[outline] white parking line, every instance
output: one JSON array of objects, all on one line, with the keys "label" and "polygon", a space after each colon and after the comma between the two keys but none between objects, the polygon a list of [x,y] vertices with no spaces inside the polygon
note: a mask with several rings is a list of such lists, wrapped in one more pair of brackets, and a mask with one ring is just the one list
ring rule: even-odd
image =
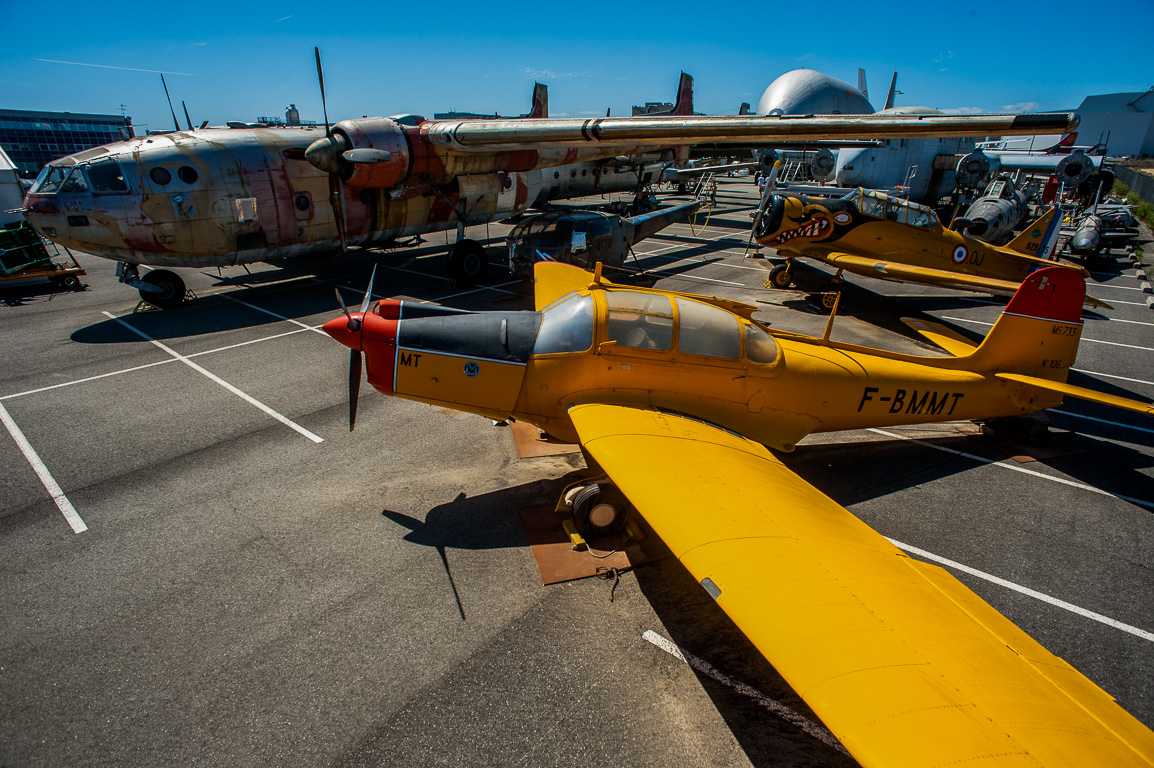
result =
[{"label": "white parking line", "polygon": [[1154,642],[1154,633],[1127,624],[1048,595],[1003,579],[893,539],[887,539],[899,548],[923,558],[930,560],[1039,600],[1052,605],[1134,635],[1145,640]]},{"label": "white parking line", "polygon": [[1090,371],[1082,369],[1072,368],[1069,370],[1097,377],[1102,377],[1126,381],[1134,383],[1144,384],[1154,386],[1154,382],[1116,375]]},{"label": "white parking line", "polygon": [[216,383],[264,412],[268,415],[316,443],[324,442],[322,438],[287,418],[194,362],[187,357],[180,354],[121,319],[106,311],[102,313],[117,322]]},{"label": "white parking line", "polygon": [[[1154,348],[1126,344],[1082,337],[1080,341],[1085,342],[1089,342],[1122,347],[1146,351],[1154,351]],[[993,323],[943,315],[943,319],[985,326],[993,326]]]},{"label": "white parking line", "polygon": [[38,455],[4,407],[0,404],[0,420],[5,426],[12,437],[74,532],[79,533],[86,531],[88,527],[64,493]]},{"label": "white parking line", "polygon": [[824,727],[815,723],[783,704],[765,695],[756,689],[731,677],[720,671],[704,660],[689,653],[668,639],[651,630],[647,630],[642,634],[644,639],[672,656],[686,663],[703,674],[747,697],[752,699],[784,720],[800,728],[809,735],[844,754],[849,754],[834,735]]},{"label": "white parking line", "polygon": [[867,431],[893,438],[911,442],[932,449],[970,459],[977,462],[1041,478],[1053,482],[1136,504],[1154,509],[1154,502],[1114,493],[1086,484],[1049,475],[1022,467],[986,458],[938,445],[914,438],[870,427]]},{"label": "white parking line", "polygon": [[1150,429],[1139,427],[1132,425],[1103,419],[1056,409],[1048,409],[1048,412],[1060,414],[1076,418],[1098,422],[1113,426],[1122,427],[1138,431],[1154,434],[1154,429]]},{"label": "white parking line", "polygon": [[319,326],[311,326],[298,320],[287,317],[223,293],[219,296],[257,311],[267,314],[283,321],[291,323],[301,327],[305,330],[309,330],[322,335],[327,336]]}]

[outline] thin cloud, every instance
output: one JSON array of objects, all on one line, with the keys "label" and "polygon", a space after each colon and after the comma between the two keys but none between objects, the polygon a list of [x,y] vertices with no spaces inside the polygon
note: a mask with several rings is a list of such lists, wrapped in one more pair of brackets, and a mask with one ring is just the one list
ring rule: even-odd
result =
[{"label": "thin cloud", "polygon": [[276,20],[276,22],[281,22],[293,18],[294,15],[289,15]]},{"label": "thin cloud", "polygon": [[523,67],[521,71],[537,79],[548,79],[552,80],[568,78],[573,78],[593,76],[600,74],[600,71],[580,71],[560,72],[548,69],[538,69],[530,67]]},{"label": "thin cloud", "polygon": [[1034,112],[1039,110],[1042,106],[1037,102],[1024,102],[1015,104],[1005,105],[1001,108],[1004,112],[1015,113]]},{"label": "thin cloud", "polygon": [[956,115],[982,114],[984,110],[979,107],[967,107],[948,108],[939,110],[945,114]]},{"label": "thin cloud", "polygon": [[178,75],[194,76],[193,73],[188,73],[124,67],[67,61],[42,59],[34,59],[43,62],[103,68],[131,71],[145,72]]},{"label": "thin cloud", "polygon": [[953,53],[951,49],[944,54],[940,53],[939,54],[938,58],[934,59],[934,63],[940,63],[943,61],[953,58]]}]

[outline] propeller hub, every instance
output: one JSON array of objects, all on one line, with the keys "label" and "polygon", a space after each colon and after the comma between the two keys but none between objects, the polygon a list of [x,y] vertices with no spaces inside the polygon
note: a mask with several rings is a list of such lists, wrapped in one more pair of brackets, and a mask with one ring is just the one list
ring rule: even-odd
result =
[{"label": "propeller hub", "polygon": [[333,174],[342,174],[346,171],[348,162],[342,158],[342,153],[351,149],[349,141],[343,134],[337,133],[318,140],[309,145],[304,154],[307,162],[322,171]]}]

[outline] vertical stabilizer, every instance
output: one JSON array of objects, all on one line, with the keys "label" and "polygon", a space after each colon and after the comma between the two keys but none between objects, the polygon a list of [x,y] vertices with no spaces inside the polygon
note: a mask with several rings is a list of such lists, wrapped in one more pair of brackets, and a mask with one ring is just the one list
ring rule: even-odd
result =
[{"label": "vertical stabilizer", "polygon": [[688,116],[692,115],[694,111],[693,98],[693,77],[685,72],[681,72],[678,89],[676,102],[670,114],[677,116]]},{"label": "vertical stabilizer", "polygon": [[895,106],[896,86],[897,77],[898,73],[895,71],[892,76],[890,85],[887,94],[886,100],[884,105],[884,109],[890,109]]},{"label": "vertical stabilizer", "polygon": [[1082,326],[1081,314],[1085,295],[1085,282],[1083,277],[1072,270],[1060,267],[1046,267],[1031,274],[1024,281],[978,349],[968,359],[975,372],[1000,372],[1021,374],[1051,381],[1065,382],[1070,368],[1076,357]]},{"label": "vertical stabilizer", "polygon": [[866,71],[862,68],[858,68],[858,90],[868,99],[868,92],[866,78]]},{"label": "vertical stabilizer", "polygon": [[1057,208],[1051,207],[1040,217],[1006,245],[1005,248],[1025,255],[1043,258],[1049,258],[1043,253],[1048,243],[1051,250],[1056,237],[1058,218],[1055,214]]},{"label": "vertical stabilizer", "polygon": [[540,83],[535,83],[533,94],[531,111],[522,117],[529,118],[549,118],[548,99],[548,86]]}]

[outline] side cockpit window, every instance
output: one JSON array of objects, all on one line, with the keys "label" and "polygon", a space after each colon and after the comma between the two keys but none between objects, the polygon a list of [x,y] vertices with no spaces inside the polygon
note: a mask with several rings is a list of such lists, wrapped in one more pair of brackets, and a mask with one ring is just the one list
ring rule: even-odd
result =
[{"label": "side cockpit window", "polygon": [[778,348],[773,338],[763,329],[749,322],[744,327],[746,354],[751,362],[761,364],[771,364],[777,361],[778,354]]},{"label": "side cockpit window", "polygon": [[740,357],[741,351],[742,335],[739,320],[735,315],[715,306],[688,299],[676,297],[679,320],[678,348],[683,352],[696,355],[735,360]]},{"label": "side cockpit window", "polygon": [[92,163],[87,166],[88,177],[94,194],[124,193],[129,190],[119,163],[115,159],[107,158]]},{"label": "side cockpit window", "polygon": [[594,307],[592,297],[588,295],[583,296],[573,295],[560,301],[545,309],[542,314],[542,320],[533,349],[533,354],[538,355],[587,351],[592,346],[594,321]]},{"label": "side cockpit window", "polygon": [[624,291],[605,291],[609,311],[608,316],[607,339],[622,347],[661,351],[671,349],[673,338],[673,319],[672,306],[668,296]]}]

